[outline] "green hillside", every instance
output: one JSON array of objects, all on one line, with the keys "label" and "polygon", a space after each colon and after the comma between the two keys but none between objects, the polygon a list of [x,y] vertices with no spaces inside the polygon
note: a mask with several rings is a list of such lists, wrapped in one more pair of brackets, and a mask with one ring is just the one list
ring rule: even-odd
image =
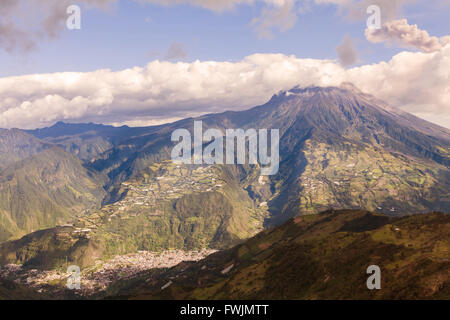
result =
[{"label": "green hillside", "polygon": [[[370,144],[355,143],[350,141],[327,143],[314,137],[304,141],[302,148],[302,153],[286,160],[281,166],[280,174],[272,178],[275,188],[274,194],[268,198],[270,210],[273,214],[273,223],[280,223],[291,217],[298,215],[317,213],[329,208],[340,209],[365,209],[394,216],[409,213],[422,213],[432,210],[443,211],[447,212],[450,208],[450,173],[447,167],[428,160],[411,158],[401,154],[392,153]],[[292,179],[295,174],[297,179]]]},{"label": "green hillside", "polygon": [[[145,274],[128,282],[118,283],[109,289],[110,298],[147,299],[421,299],[450,299],[450,214],[435,213],[394,218],[363,211],[335,211],[295,218],[276,228],[265,230],[246,242],[231,249],[214,254],[199,262],[185,263],[181,266],[159,273]],[[365,271],[369,265],[378,265],[381,269],[381,290],[369,290],[365,284],[369,275]],[[161,289],[169,280],[173,283],[166,288]]]},{"label": "green hillside", "polygon": [[122,184],[118,192],[120,200],[99,209],[91,209],[73,219],[70,227],[50,229],[36,232],[15,241],[11,241],[0,245],[0,264],[17,263],[40,269],[62,267],[69,263],[85,266],[93,264],[97,258],[107,258],[140,250],[159,251],[167,249],[177,249],[192,250],[204,248],[227,248],[255,234],[263,229],[264,218],[268,213],[265,209],[256,207],[245,191],[238,186],[238,178],[231,168],[211,166],[181,166],[168,161],[153,165],[145,170],[137,177]]},{"label": "green hillside", "polygon": [[58,224],[63,224],[73,220],[76,215],[80,215],[86,209],[99,207],[105,195],[102,185],[106,182],[102,175],[86,169],[78,158],[56,147],[53,147],[24,160],[17,162],[0,172],[0,241],[16,238],[30,232],[40,229],[52,227]]}]

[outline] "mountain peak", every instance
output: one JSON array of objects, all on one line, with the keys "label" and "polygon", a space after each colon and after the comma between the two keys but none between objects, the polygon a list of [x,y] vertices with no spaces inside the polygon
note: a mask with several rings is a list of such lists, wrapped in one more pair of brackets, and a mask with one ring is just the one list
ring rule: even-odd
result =
[{"label": "mountain peak", "polygon": [[53,126],[53,127],[64,126],[66,125],[66,123],[62,121],[60,121],[56,122]]},{"label": "mountain peak", "polygon": [[304,87],[298,85],[289,90],[283,90],[278,93],[274,97],[286,96],[288,97],[293,95],[302,96],[312,96],[316,94],[330,94],[339,95],[339,94],[348,96],[350,94],[356,95],[360,95],[366,97],[371,96],[364,93],[358,88],[350,82],[344,82],[337,86],[315,86],[315,85]]}]

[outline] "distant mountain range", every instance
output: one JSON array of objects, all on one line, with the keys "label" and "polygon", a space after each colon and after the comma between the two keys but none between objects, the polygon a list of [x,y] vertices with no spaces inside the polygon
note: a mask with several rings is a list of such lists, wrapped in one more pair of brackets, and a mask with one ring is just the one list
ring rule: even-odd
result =
[{"label": "distant mountain range", "polygon": [[[169,161],[172,147],[171,134],[175,129],[186,128],[192,132],[194,119],[187,119],[165,125],[139,128],[117,127],[94,124],[68,124],[60,122],[49,128],[25,131],[16,129],[0,130],[0,241],[13,240],[0,245],[0,263],[19,263],[39,268],[61,267],[68,263],[90,265],[96,259],[139,250],[159,250],[172,248],[193,249],[205,247],[228,248],[256,234],[266,227],[279,225],[293,217],[314,214],[330,209],[368,210],[393,216],[436,211],[450,212],[450,131],[393,108],[349,84],[338,87],[320,87],[296,88],[276,94],[266,104],[245,111],[206,115],[196,119],[203,121],[204,129],[217,128],[223,131],[233,128],[280,129],[280,169],[278,175],[261,177],[258,165],[175,165]],[[41,229],[18,240],[22,235]]]}]

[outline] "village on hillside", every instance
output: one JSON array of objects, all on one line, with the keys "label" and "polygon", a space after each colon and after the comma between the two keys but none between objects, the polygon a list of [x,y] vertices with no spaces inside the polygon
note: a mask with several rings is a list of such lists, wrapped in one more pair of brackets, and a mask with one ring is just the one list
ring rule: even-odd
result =
[{"label": "village on hillside", "polygon": [[86,210],[72,223],[68,223],[61,226],[69,226],[75,228],[73,232],[80,236],[89,237],[100,225],[110,222],[114,219],[127,219],[138,216],[143,213],[148,216],[158,216],[163,214],[162,208],[162,203],[180,198],[187,194],[209,192],[216,191],[226,184],[219,175],[216,167],[211,165],[188,166],[180,164],[176,164],[171,161],[164,161],[160,163],[154,163],[149,169],[150,174],[145,174],[122,183],[121,182],[120,191],[124,195],[122,199],[114,203],[106,205],[99,210]]},{"label": "village on hillside", "polygon": [[[105,290],[116,281],[129,279],[142,272],[154,269],[162,269],[174,267],[184,261],[198,261],[217,251],[210,249],[205,249],[197,251],[169,250],[158,253],[146,251],[140,251],[130,254],[117,256],[107,261],[97,260],[94,266],[81,270],[80,279],[80,289],[72,292],[79,297],[87,297]],[[10,264],[0,267],[0,278],[10,279],[16,283],[26,285],[41,293],[46,293],[51,295],[55,298],[63,298],[68,289],[67,282],[71,274],[61,270],[47,270],[29,269],[23,268],[21,265]]]}]

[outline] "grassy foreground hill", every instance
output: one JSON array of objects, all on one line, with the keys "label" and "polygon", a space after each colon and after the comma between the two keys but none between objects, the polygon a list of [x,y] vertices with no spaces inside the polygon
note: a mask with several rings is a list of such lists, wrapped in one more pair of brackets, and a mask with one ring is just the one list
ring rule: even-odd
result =
[{"label": "grassy foreground hill", "polygon": [[43,294],[38,293],[33,290],[8,280],[0,278],[0,300],[40,300],[49,299],[50,297]]},{"label": "grassy foreground hill", "polygon": [[[249,240],[231,249],[214,254],[199,262],[185,263],[164,272],[143,274],[139,278],[117,284],[109,289],[109,298],[146,299],[421,299],[450,299],[450,214],[434,213],[394,218],[365,211],[348,211],[344,210],[297,217],[278,227],[265,230]],[[369,290],[365,283],[369,276],[366,271],[369,265],[378,265],[381,269],[381,290]]]}]

